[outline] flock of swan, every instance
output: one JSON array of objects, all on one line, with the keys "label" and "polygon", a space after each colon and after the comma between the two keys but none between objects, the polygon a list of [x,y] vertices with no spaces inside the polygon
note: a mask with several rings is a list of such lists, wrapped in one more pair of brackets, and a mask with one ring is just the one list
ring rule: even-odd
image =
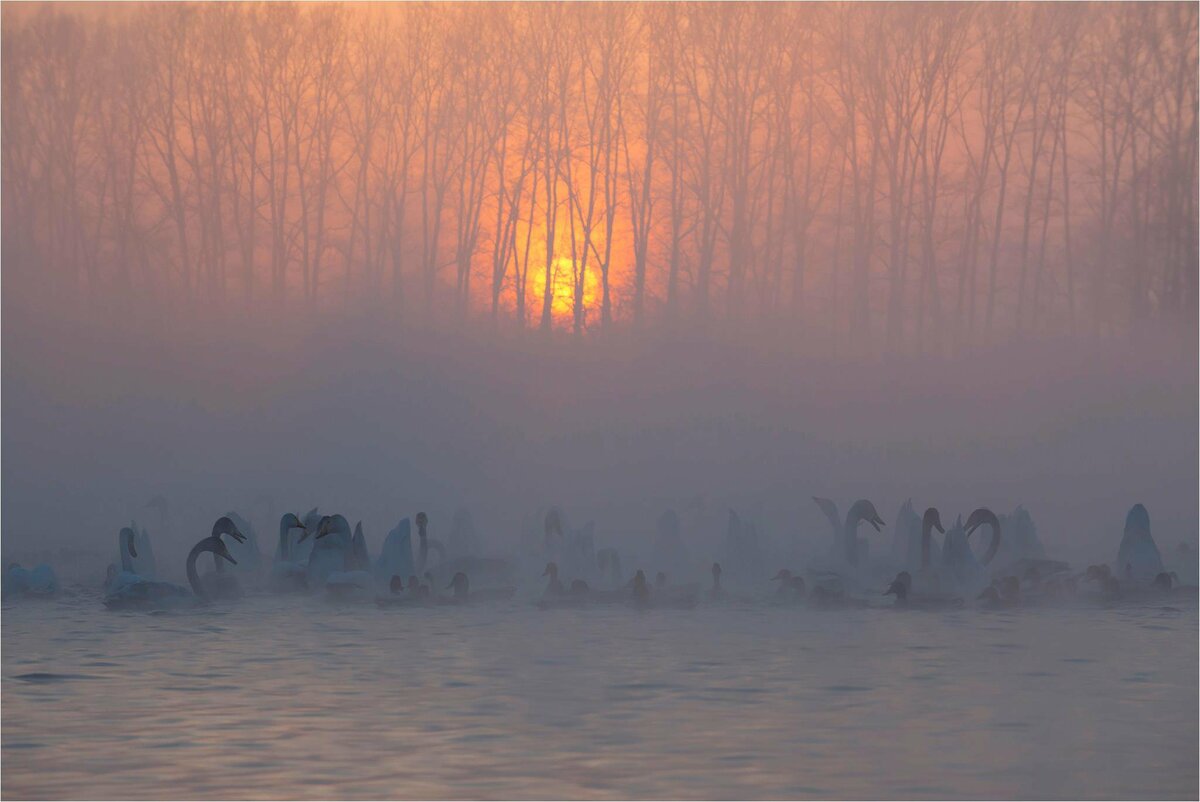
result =
[{"label": "flock of swan", "polygon": [[[842,519],[833,500],[814,498],[834,532],[826,554],[809,560],[800,573],[770,561],[780,559],[763,548],[755,527],[731,511],[725,539],[715,562],[692,560],[681,534],[679,516],[671,510],[661,516],[651,552],[630,577],[622,573],[622,553],[614,547],[595,548],[593,526],[570,529],[561,510],[552,507],[542,518],[543,534],[514,559],[481,555],[468,515],[456,515],[449,548],[430,536],[428,515],[416,514],[416,543],[407,517],[388,533],[377,556],[372,557],[360,522],[352,529],[346,516],[286,513],[281,518],[273,559],[266,565],[250,522],[232,512],[216,520],[209,534],[192,546],[185,563],[187,587],[159,579],[149,533],[135,523],[118,531],[116,561],[108,565],[103,587],[103,603],[110,609],[157,609],[237,599],[248,593],[314,594],[393,607],[499,602],[513,598],[522,582],[542,586],[533,600],[541,608],[620,603],[640,608],[692,607],[699,603],[768,601],[831,609],[890,605],[903,608],[1010,607],[1069,601],[1174,598],[1196,599],[1196,586],[1180,582],[1177,567],[1191,578],[1196,555],[1183,543],[1166,564],[1151,534],[1148,511],[1139,503],[1129,511],[1114,560],[1075,571],[1065,562],[1047,558],[1028,513],[1020,507],[1005,517],[981,507],[946,529],[937,508],[929,507],[919,518],[909,500],[894,519],[890,553],[872,557],[872,540],[859,534],[863,524],[880,533],[886,523],[867,499],[855,501]],[[59,589],[54,569],[44,564],[28,570],[15,563],[5,568],[4,598],[53,596]],[[709,569],[705,581],[671,582],[667,572],[696,573],[701,564]],[[976,531],[990,535],[980,557],[969,541]]]}]

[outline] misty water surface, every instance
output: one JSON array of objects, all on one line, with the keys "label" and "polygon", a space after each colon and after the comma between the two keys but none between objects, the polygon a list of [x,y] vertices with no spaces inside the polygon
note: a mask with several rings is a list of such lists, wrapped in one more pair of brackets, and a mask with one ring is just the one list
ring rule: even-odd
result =
[{"label": "misty water surface", "polygon": [[6,797],[195,798],[463,797],[916,798],[1195,798],[1197,791],[1197,611],[1164,606],[944,613],[886,610],[823,613],[765,605],[717,606],[639,614],[628,608],[540,611],[521,601],[497,608],[388,609],[331,606],[322,601],[257,598],[205,611],[155,615],[109,613],[91,595],[4,608],[4,793]]}]

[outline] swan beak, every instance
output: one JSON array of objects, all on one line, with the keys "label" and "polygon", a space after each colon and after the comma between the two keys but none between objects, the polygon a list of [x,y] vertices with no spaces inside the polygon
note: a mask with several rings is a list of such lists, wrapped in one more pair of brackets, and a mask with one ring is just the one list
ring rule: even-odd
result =
[{"label": "swan beak", "polygon": [[246,541],[246,536],[239,531],[233,530],[230,534],[240,543]]},{"label": "swan beak", "polygon": [[974,530],[978,527],[979,524],[972,524],[966,527],[965,531],[968,536],[972,534]]},{"label": "swan beak", "polygon": [[221,554],[223,558],[232,564],[237,565],[237,561],[231,555],[226,552]]},{"label": "swan beak", "polygon": [[309,535],[309,531],[304,527],[298,527],[302,529],[302,534],[298,540],[297,543],[303,542]]},{"label": "swan beak", "polygon": [[945,534],[945,530],[940,522],[939,522],[935,524],[936,531],[937,530],[940,534]]}]

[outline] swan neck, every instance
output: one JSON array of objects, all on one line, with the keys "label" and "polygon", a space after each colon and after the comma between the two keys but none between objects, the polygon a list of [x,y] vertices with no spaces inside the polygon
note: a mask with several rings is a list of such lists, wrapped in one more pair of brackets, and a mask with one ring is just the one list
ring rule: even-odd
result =
[{"label": "swan neck", "polygon": [[191,550],[187,558],[186,567],[186,571],[188,582],[196,596],[203,598],[207,598],[196,569],[196,562],[200,555],[207,551],[211,551],[211,547],[206,540],[199,541]]}]

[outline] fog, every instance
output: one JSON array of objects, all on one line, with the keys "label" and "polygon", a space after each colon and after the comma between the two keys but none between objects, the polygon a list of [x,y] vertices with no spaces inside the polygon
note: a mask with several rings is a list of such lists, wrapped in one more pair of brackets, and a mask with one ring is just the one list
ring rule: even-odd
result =
[{"label": "fog", "polygon": [[[539,336],[487,337],[485,332],[421,335],[370,322],[313,317],[207,318],[155,329],[149,318],[79,315],[31,320],[6,305],[4,321],[4,549],[8,556],[66,546],[109,554],[118,529],[132,517],[168,542],[169,566],[225,512],[235,509],[255,523],[267,551],[280,513],[316,506],[362,520],[373,550],[398,519],[426,510],[435,536],[444,537],[457,506],[468,507],[491,553],[512,554],[525,534],[541,534],[540,509],[561,504],[575,527],[594,519],[598,542],[644,558],[660,512],[679,509],[695,557],[715,556],[730,507],[755,520],[783,559],[827,546],[828,525],[809,497],[870,498],[889,522],[904,499],[939,507],[948,521],[983,504],[1005,512],[1020,504],[1030,509],[1049,554],[1075,562],[1113,559],[1127,508],[1145,502],[1162,549],[1196,540],[1197,454],[1195,353],[1177,343],[1045,342],[988,349],[955,359],[812,355],[784,345],[741,341],[734,335],[548,340]],[[168,532],[148,500],[161,493],[171,505]]]},{"label": "fog", "polygon": [[[753,3],[725,5],[268,5],[4,6],[3,132],[3,546],[6,554],[66,546],[110,551],[117,529],[133,517],[180,551],[231,508],[254,521],[267,541],[282,511],[335,510],[363,523],[373,546],[401,517],[427,510],[436,534],[463,505],[498,553],[539,532],[539,511],[560,504],[575,527],[594,520],[598,538],[639,556],[663,509],[679,509],[695,558],[713,554],[730,508],[756,521],[779,561],[800,561],[829,534],[811,496],[872,499],[889,521],[905,498],[953,517],[981,505],[1029,508],[1050,551],[1071,559],[1109,559],[1129,505],[1145,502],[1163,548],[1196,538],[1197,9],[1183,4],[858,6]],[[144,505],[163,495],[170,519]]]}]

